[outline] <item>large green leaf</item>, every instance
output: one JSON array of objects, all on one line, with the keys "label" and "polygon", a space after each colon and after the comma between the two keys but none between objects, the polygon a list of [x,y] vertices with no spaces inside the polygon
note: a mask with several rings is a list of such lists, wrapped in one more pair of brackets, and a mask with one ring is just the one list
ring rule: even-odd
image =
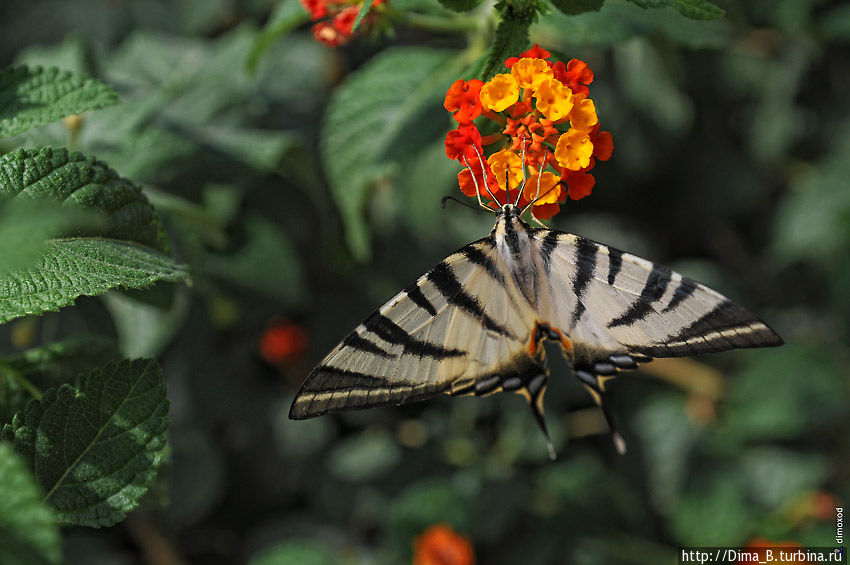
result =
[{"label": "large green leaf", "polygon": [[22,199],[58,201],[68,206],[74,206],[99,212],[106,216],[106,226],[86,235],[96,235],[135,242],[164,251],[168,250],[167,239],[153,209],[137,185],[119,175],[104,163],[94,158],[60,149],[46,147],[38,150],[28,150],[22,149],[0,156],[0,196],[10,196]]},{"label": "large green leaf", "polygon": [[57,201],[35,201],[19,199],[0,198],[0,279],[12,271],[35,264],[45,252],[48,239],[60,236],[63,232],[88,225],[99,225],[101,218],[99,214],[77,209],[69,209]]},{"label": "large green leaf", "polygon": [[186,268],[166,255],[149,248],[134,243],[100,238],[72,238],[50,241],[40,263],[34,266],[17,270],[0,279],[0,324],[21,316],[56,310],[73,303],[77,297],[98,295],[116,287],[135,288],[144,288],[158,281],[177,282],[186,278]]},{"label": "large green leaf", "polygon": [[108,339],[92,336],[80,336],[29,350],[0,360],[0,423],[8,423],[15,412],[23,409],[30,398],[39,397],[42,391],[65,384],[74,384],[79,375],[120,357],[116,345]]},{"label": "large green leaf", "polygon": [[7,565],[31,565],[58,564],[61,560],[61,546],[58,530],[49,509],[41,500],[42,496],[23,460],[13,450],[9,444],[0,442],[0,512],[0,563]]},{"label": "large green leaf", "polygon": [[463,62],[451,52],[431,49],[395,48],[383,52],[350,76],[335,93],[329,105],[322,132],[322,151],[332,191],[342,214],[349,246],[357,257],[364,258],[368,253],[368,236],[363,210],[369,190],[380,177],[388,174],[394,165],[386,160],[386,155],[403,137],[417,133],[404,130],[422,113],[424,108],[438,103],[458,73]]},{"label": "large green leaf", "polygon": [[[178,281],[186,276],[185,268],[163,253],[168,250],[168,241],[153,208],[138,187],[98,160],[58,149],[44,148],[38,150],[19,150],[0,157],[0,195],[11,199],[18,208],[26,205],[51,212],[33,223],[33,231],[18,217],[15,224],[0,228],[3,235],[10,231],[15,238],[0,245],[13,244],[22,256],[0,262],[0,323],[28,314],[37,314],[71,304],[78,296],[99,294],[116,287],[138,288],[148,286],[159,280]],[[80,212],[96,213],[96,221],[79,222]],[[89,236],[45,239],[57,235]],[[69,222],[75,227],[72,231],[65,227]]]},{"label": "large green leaf", "polygon": [[165,455],[168,401],[161,371],[153,360],[125,360],[110,363],[85,375],[77,387],[66,385],[48,391],[40,401],[32,401],[25,410],[16,414],[11,424],[4,427],[3,438],[13,441],[15,448],[33,468],[38,483],[45,494],[43,499],[52,506],[58,523],[98,527],[111,525],[123,519],[138,503],[163,460]]},{"label": "large green leaf", "polygon": [[111,87],[98,81],[54,68],[30,68],[26,66],[19,66],[0,71],[0,137],[15,135],[65,116],[116,104],[119,98]]}]

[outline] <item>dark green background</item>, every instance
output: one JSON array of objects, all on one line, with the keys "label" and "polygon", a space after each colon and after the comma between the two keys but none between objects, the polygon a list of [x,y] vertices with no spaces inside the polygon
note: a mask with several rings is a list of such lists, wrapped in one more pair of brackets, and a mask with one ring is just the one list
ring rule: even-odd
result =
[{"label": "dark green background", "polygon": [[[102,79],[119,91],[122,105],[86,114],[79,135],[72,136],[60,122],[0,143],[0,151],[44,145],[68,146],[99,158],[143,186],[167,223],[176,256],[192,266],[194,285],[77,301],[79,307],[7,325],[0,334],[4,352],[86,332],[116,337],[127,356],[157,355],[166,376],[171,404],[171,460],[142,506],[126,522],[105,530],[65,530],[67,563],[120,563],[165,562],[158,539],[186,563],[243,563],[273,549],[269,563],[407,563],[414,537],[433,523],[448,522],[471,539],[481,564],[600,564],[673,562],[676,546],[740,544],[759,536],[819,547],[833,544],[834,517],[806,514],[805,503],[816,492],[847,500],[850,453],[848,426],[848,323],[850,319],[850,4],[809,0],[718,1],[727,17],[709,22],[690,21],[671,9],[647,11],[618,0],[608,0],[603,10],[570,18],[553,11],[532,27],[532,41],[590,64],[597,77],[591,88],[603,128],[614,133],[614,158],[597,166],[595,192],[583,201],[568,203],[552,225],[660,261],[718,289],[762,316],[787,342],[781,349],[735,352],[698,359],[718,370],[725,388],[715,399],[701,398],[696,386],[676,386],[647,372],[627,375],[611,385],[611,397],[630,451],[620,458],[605,433],[570,439],[570,430],[599,429],[592,407],[592,401],[561,366],[555,368],[545,407],[560,459],[552,464],[525,404],[516,396],[436,401],[295,422],[286,418],[292,395],[311,367],[364,316],[448,253],[489,231],[493,219],[456,206],[440,210],[440,196],[455,194],[457,166],[442,155],[442,137],[453,123],[438,103],[452,79],[436,85],[390,145],[379,145],[380,131],[365,128],[345,143],[334,119],[323,120],[331,96],[354,70],[368,72],[374,56],[399,46],[461,50],[465,37],[395,24],[396,36],[330,50],[312,41],[306,26],[272,44],[252,74],[245,64],[274,5],[265,0],[99,1],[0,3],[0,66],[22,63],[56,66]],[[369,241],[355,254],[337,202],[346,192],[333,180],[347,171],[335,144],[356,148],[373,161],[363,213]],[[278,316],[304,325],[311,343],[303,359],[275,368],[261,361],[257,346],[265,325]],[[361,101],[406,88],[403,74],[360,91]],[[447,14],[426,2],[390,1],[401,12]],[[700,420],[708,406],[717,418]]]}]

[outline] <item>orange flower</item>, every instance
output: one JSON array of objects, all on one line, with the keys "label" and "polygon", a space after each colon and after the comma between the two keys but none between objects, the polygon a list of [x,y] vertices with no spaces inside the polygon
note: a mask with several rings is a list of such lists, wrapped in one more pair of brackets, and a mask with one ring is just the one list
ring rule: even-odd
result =
[{"label": "orange flower", "polygon": [[571,128],[568,132],[560,136],[558,140],[554,155],[558,163],[567,169],[574,171],[587,167],[590,163],[593,151],[593,145],[587,132]]},{"label": "orange flower", "polygon": [[549,79],[541,83],[535,91],[534,96],[537,102],[537,109],[548,119],[554,122],[558,121],[571,114],[574,108],[574,99],[571,90],[556,79]]},{"label": "orange flower", "polygon": [[475,561],[472,545],[467,538],[455,532],[449,525],[439,524],[430,527],[414,541],[414,553],[413,565],[473,565]]},{"label": "orange flower", "polygon": [[522,165],[520,156],[511,151],[503,150],[490,156],[487,161],[493,174],[496,178],[499,186],[504,191],[506,182],[512,190],[518,188],[523,179]]},{"label": "orange flower", "polygon": [[289,362],[296,360],[302,356],[306,350],[309,341],[307,332],[301,326],[289,321],[278,320],[270,323],[265,329],[261,337],[259,347],[260,353],[264,360],[271,364],[277,364]]},{"label": "orange flower", "polygon": [[479,95],[484,82],[477,79],[470,80],[469,82],[459,79],[448,89],[444,102],[444,106],[447,111],[454,112],[453,116],[458,123],[465,124],[469,124],[481,114],[482,108]]},{"label": "orange flower", "polygon": [[511,74],[517,81],[522,88],[530,88],[535,91],[542,82],[550,80],[554,76],[546,61],[541,59],[525,58],[521,58],[511,69]]},{"label": "orange flower", "polygon": [[[589,196],[596,180],[589,172],[597,162],[609,159],[614,148],[610,132],[601,131],[594,101],[589,96],[589,85],[594,79],[592,71],[584,62],[574,59],[567,64],[549,62],[550,53],[536,45],[519,56],[509,58],[504,62],[510,73],[496,74],[491,80],[483,84],[458,80],[447,91],[444,106],[461,125],[446,136],[446,155],[468,166],[457,175],[461,191],[468,196],[480,197],[490,207],[504,204],[507,199],[506,189],[516,190],[525,182],[523,191],[515,197],[522,208],[532,206],[531,212],[537,219],[548,219],[560,210],[560,202],[567,198],[576,200]],[[481,116],[499,124],[498,132],[483,137],[472,121]],[[484,158],[489,164],[481,170]],[[490,190],[485,189],[485,179]]]},{"label": "orange flower", "polygon": [[515,103],[519,100],[520,86],[516,78],[509,74],[496,74],[491,80],[484,84],[481,90],[480,95],[481,102],[485,108],[497,112],[501,112]]}]

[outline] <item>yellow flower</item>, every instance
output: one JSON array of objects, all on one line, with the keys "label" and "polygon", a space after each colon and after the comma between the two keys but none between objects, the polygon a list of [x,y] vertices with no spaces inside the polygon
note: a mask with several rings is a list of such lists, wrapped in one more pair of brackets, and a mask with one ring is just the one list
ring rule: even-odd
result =
[{"label": "yellow flower", "polygon": [[521,158],[515,152],[507,150],[503,150],[491,155],[488,159],[488,163],[501,189],[505,190],[505,182],[507,176],[511,188],[517,188],[522,180],[523,174],[522,169]]},{"label": "yellow flower", "polygon": [[[557,184],[560,180],[559,176],[547,171],[541,174],[535,174],[531,175],[526,183],[523,193],[525,198],[529,201],[533,201],[535,197],[540,196],[535,205],[557,203],[561,194],[561,190],[555,188]],[[538,181],[539,183],[539,194],[538,191]]]},{"label": "yellow flower", "polygon": [[556,159],[561,166],[574,171],[582,169],[588,166],[593,152],[593,145],[589,137],[588,132],[571,128],[570,130],[559,137],[554,154]]},{"label": "yellow flower", "polygon": [[498,74],[489,81],[485,83],[480,92],[480,99],[484,107],[497,112],[503,111],[518,101],[519,97],[519,85],[516,79],[509,74]]},{"label": "yellow flower", "polygon": [[567,116],[573,108],[572,95],[570,88],[564,85],[559,81],[555,79],[548,79],[539,84],[534,94],[536,101],[536,108],[548,119],[552,121],[557,121]]},{"label": "yellow flower", "polygon": [[594,102],[581,94],[577,94],[572,97],[573,107],[569,114],[570,123],[572,128],[583,130],[588,130],[598,123],[598,119]]},{"label": "yellow flower", "polygon": [[511,70],[511,74],[518,82],[522,88],[530,88],[535,91],[543,81],[553,78],[553,72],[545,60],[536,58],[522,58],[514,64]]}]

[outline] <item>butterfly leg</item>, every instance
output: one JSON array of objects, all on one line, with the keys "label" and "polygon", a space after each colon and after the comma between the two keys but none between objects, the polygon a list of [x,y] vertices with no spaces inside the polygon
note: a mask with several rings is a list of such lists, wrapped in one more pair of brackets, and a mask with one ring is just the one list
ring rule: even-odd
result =
[{"label": "butterfly leg", "polygon": [[546,438],[550,459],[555,460],[556,454],[545,421],[543,406],[543,399],[548,379],[548,375],[545,371],[541,373],[533,374],[528,378],[512,377],[502,381],[502,390],[509,392],[515,392],[523,396],[528,402],[535,420]]},{"label": "butterfly leg", "polygon": [[589,392],[596,403],[602,410],[612,435],[613,441],[617,450],[621,455],[625,453],[626,449],[625,441],[619,432],[616,424],[616,420],[605,395],[604,384],[607,378],[595,375],[585,370],[577,369],[574,371],[576,376]]}]

